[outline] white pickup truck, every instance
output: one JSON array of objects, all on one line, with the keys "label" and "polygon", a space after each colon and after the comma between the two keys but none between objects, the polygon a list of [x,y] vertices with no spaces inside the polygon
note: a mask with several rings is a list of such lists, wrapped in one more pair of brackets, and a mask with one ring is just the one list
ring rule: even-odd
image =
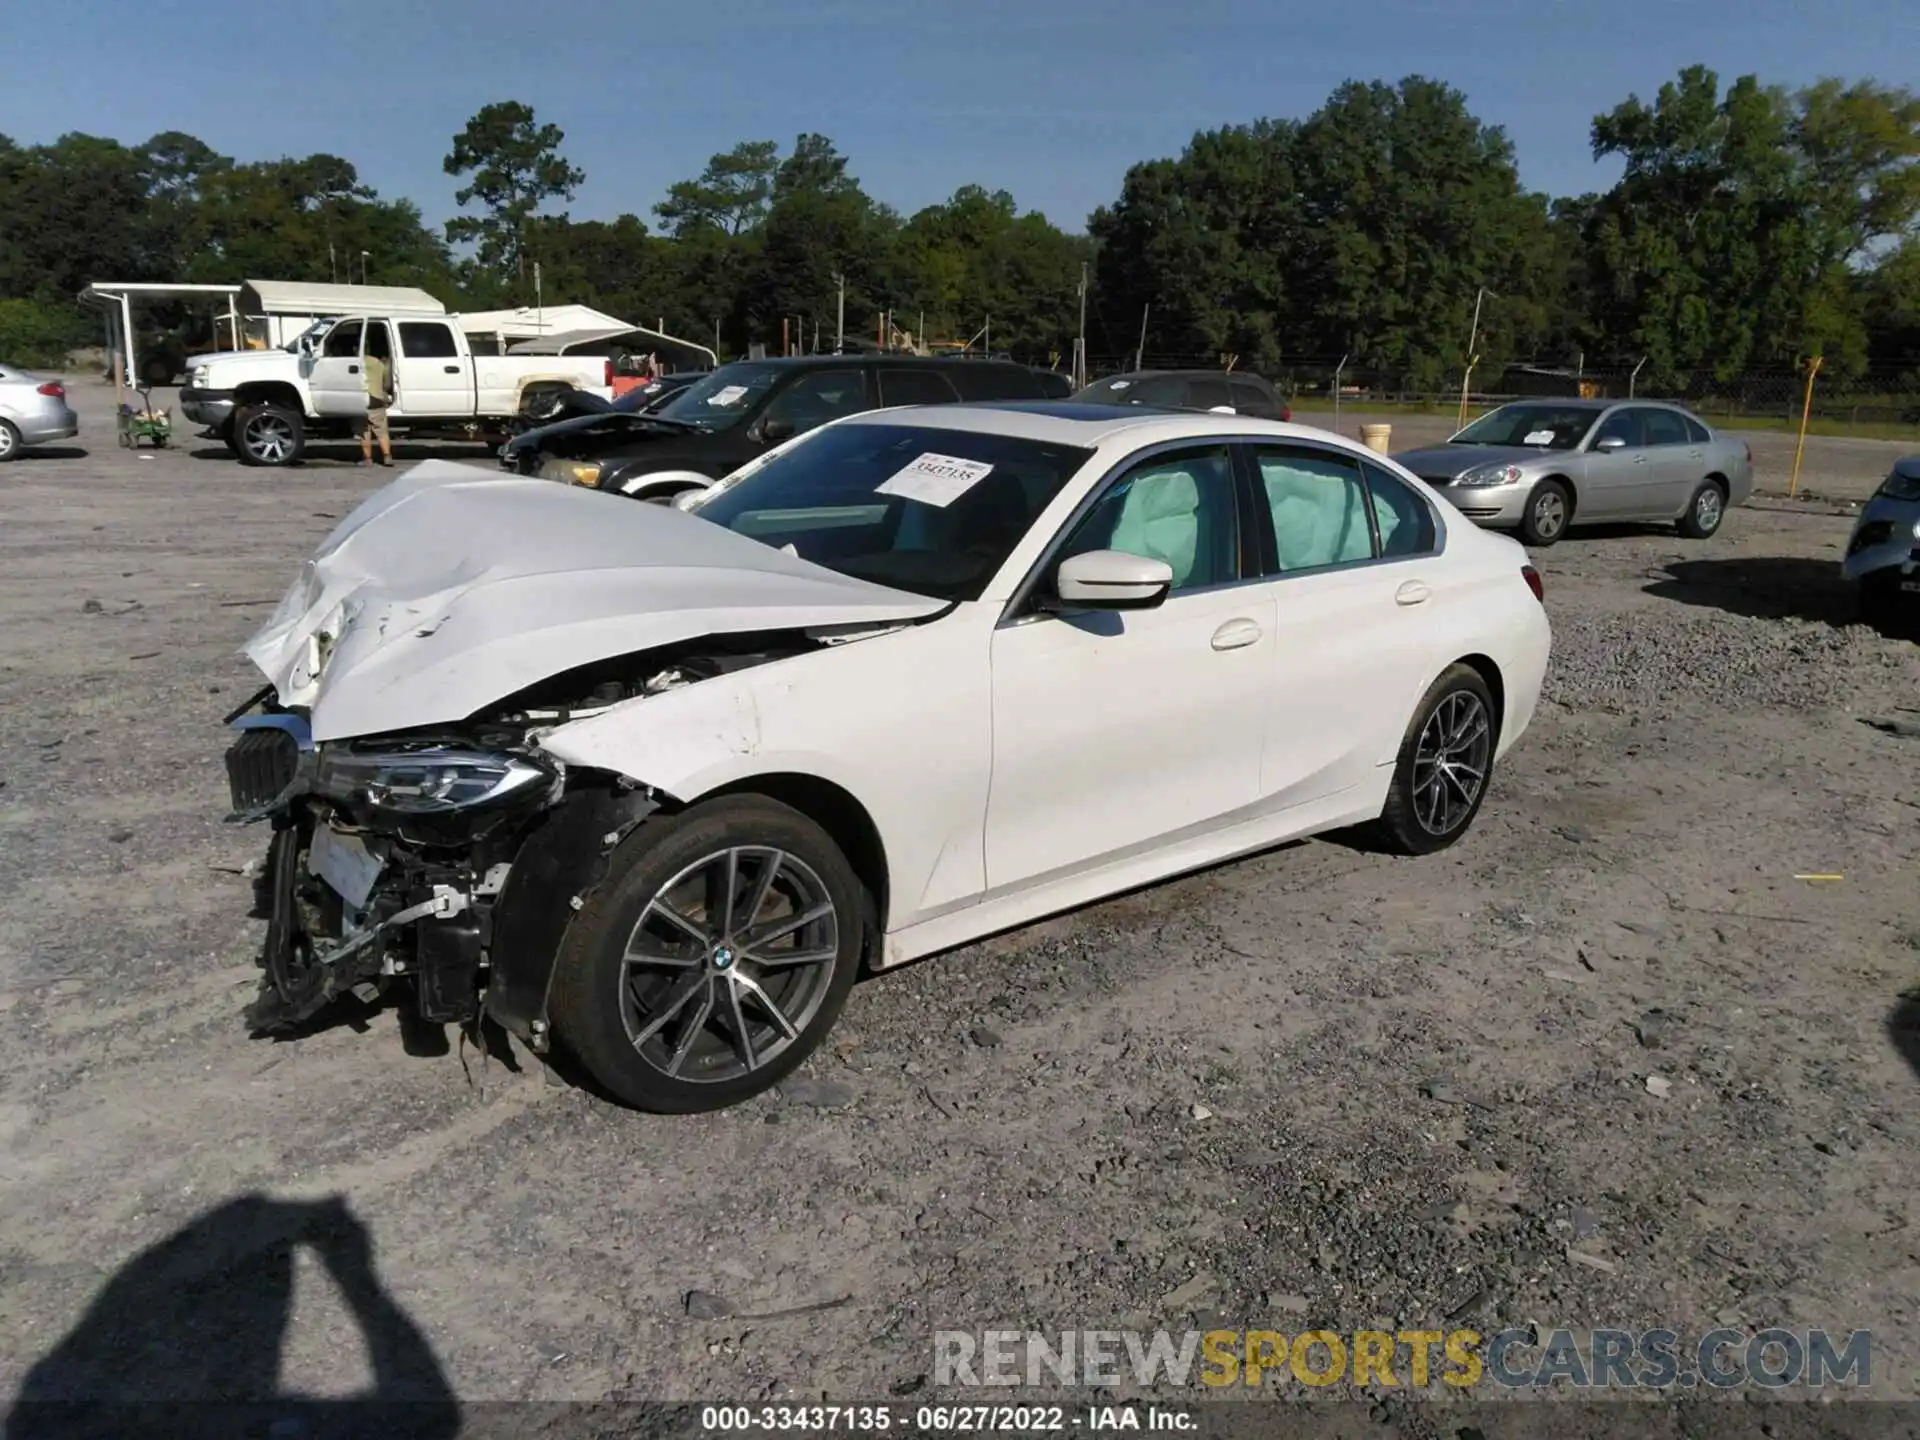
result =
[{"label": "white pickup truck", "polygon": [[198,355],[188,360],[189,378],[178,399],[183,416],[222,437],[244,465],[279,467],[298,462],[309,439],[349,437],[367,410],[364,365],[369,339],[392,360],[395,399],[387,414],[396,433],[476,440],[500,438],[514,419],[557,393],[576,389],[611,396],[606,358],[588,355],[475,355],[455,322],[444,317],[398,315],[320,320],[284,348]]}]

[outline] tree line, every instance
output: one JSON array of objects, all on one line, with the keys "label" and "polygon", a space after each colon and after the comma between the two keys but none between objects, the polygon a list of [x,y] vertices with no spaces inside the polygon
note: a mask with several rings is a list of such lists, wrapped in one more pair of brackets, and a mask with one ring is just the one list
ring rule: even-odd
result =
[{"label": "tree line", "polygon": [[434,228],[411,200],[378,196],[341,156],[239,162],[180,132],[132,145],[75,133],[38,147],[0,139],[0,353],[44,349],[90,337],[71,300],[89,280],[352,280],[421,286],[460,309],[531,303],[536,272],[548,303],[579,302],[740,353],[753,343],[830,343],[843,293],[848,334],[872,335],[877,313],[926,338],[980,341],[1041,363],[1070,356],[1085,296],[1089,353],[1110,358],[1147,353],[1223,358],[1270,375],[1337,358],[1420,389],[1454,384],[1471,358],[1485,375],[1516,359],[1600,368],[1640,363],[1648,386],[1824,359],[1823,375],[1855,375],[1871,366],[1920,372],[1920,99],[1904,88],[1831,79],[1794,91],[1693,66],[1645,100],[1634,95],[1592,121],[1593,155],[1621,162],[1621,178],[1606,192],[1553,198],[1522,185],[1511,138],[1475,117],[1461,91],[1428,78],[1342,85],[1305,119],[1265,119],[1197,133],[1181,154],[1131,166],[1116,198],[1072,234],[1002,191],[972,185],[908,216],[867,194],[831,139],[750,140],[716,155],[641,216],[579,221],[564,210],[586,176],[565,158],[565,133],[516,101],[486,105],[451,142],[443,169],[460,180],[458,217]]}]

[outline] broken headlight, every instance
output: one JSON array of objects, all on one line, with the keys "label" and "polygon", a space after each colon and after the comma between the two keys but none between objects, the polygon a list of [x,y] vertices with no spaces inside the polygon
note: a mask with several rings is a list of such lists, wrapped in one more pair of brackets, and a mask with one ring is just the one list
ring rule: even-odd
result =
[{"label": "broken headlight", "polygon": [[556,773],[520,756],[437,747],[385,752],[322,749],[314,782],[316,793],[348,806],[410,816],[443,815],[546,793],[557,783]]}]

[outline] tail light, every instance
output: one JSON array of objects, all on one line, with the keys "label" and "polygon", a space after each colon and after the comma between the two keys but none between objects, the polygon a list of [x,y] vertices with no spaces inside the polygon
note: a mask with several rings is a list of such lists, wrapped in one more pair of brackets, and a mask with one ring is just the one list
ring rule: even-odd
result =
[{"label": "tail light", "polygon": [[1522,566],[1522,576],[1538,602],[1544,603],[1544,588],[1542,579],[1538,571],[1530,565]]},{"label": "tail light", "polygon": [[603,384],[609,389],[613,388],[615,377],[615,362],[611,359],[604,361],[603,370]]},{"label": "tail light", "polygon": [[62,384],[55,382],[49,382],[38,385],[37,393],[41,395],[56,398],[64,398],[66,393]]}]

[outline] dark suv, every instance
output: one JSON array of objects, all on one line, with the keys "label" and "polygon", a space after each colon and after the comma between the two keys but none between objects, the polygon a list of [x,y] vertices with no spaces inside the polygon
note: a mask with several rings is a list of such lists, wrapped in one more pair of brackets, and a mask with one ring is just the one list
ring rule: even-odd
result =
[{"label": "dark suv", "polygon": [[1133,372],[1111,376],[1089,385],[1074,397],[1078,402],[1206,411],[1226,409],[1238,414],[1287,421],[1291,419],[1290,409],[1269,381],[1253,373],[1199,370],[1181,371],[1165,370]]},{"label": "dark suv", "polygon": [[1012,362],[938,359],[888,355],[839,355],[734,362],[713,370],[654,410],[643,413],[584,415],[529,431],[501,447],[503,468],[663,503],[685,490],[702,488],[779,443],[846,414],[900,405],[1047,399],[1049,392],[1039,372]]}]

